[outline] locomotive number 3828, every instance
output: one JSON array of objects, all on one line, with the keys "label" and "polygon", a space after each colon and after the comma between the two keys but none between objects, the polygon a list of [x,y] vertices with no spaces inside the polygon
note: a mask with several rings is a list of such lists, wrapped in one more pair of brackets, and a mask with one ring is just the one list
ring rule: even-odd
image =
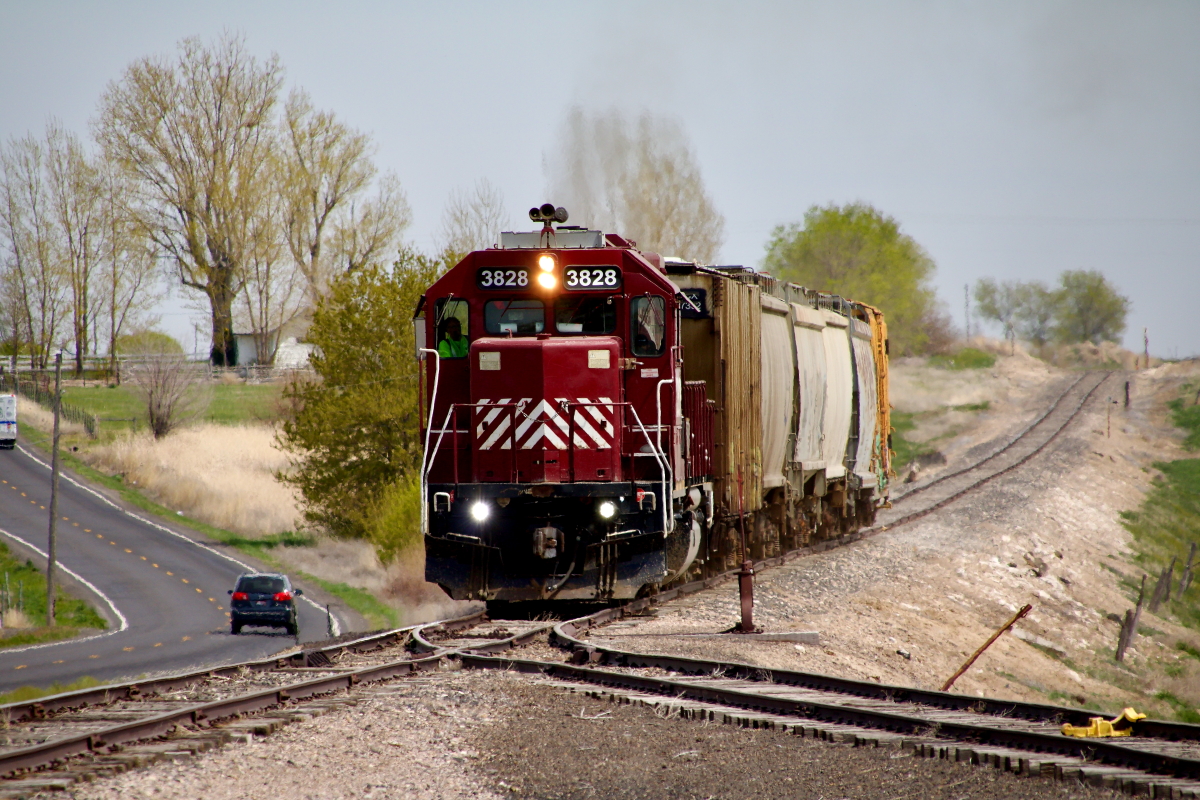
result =
[{"label": "locomotive number 3828", "polygon": [[621,283],[620,269],[613,267],[579,267],[577,268],[566,268],[564,276],[564,285],[569,290],[592,289],[615,289],[620,287]]}]

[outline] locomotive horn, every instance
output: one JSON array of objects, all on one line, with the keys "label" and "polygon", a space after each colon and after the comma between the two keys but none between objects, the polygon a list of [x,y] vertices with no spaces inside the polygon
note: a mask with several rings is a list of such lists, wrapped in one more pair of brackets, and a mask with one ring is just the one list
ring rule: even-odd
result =
[{"label": "locomotive horn", "polygon": [[541,212],[540,208],[534,207],[529,210],[529,216],[532,221],[537,222],[542,222]]},{"label": "locomotive horn", "polygon": [[560,223],[565,223],[569,217],[567,210],[563,207],[559,207],[554,210],[553,219]]},{"label": "locomotive horn", "polygon": [[550,221],[554,219],[555,215],[555,206],[551,203],[545,203],[539,209],[543,220]]}]

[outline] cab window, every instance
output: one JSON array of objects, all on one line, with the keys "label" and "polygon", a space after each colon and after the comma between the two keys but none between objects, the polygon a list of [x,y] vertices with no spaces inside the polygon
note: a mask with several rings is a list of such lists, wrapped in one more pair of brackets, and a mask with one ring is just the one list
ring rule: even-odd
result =
[{"label": "cab window", "polygon": [[484,313],[485,330],[490,334],[509,334],[518,335],[542,333],[545,322],[544,304],[539,300],[490,300],[485,304]]},{"label": "cab window", "polygon": [[469,308],[466,300],[453,298],[438,299],[435,305],[435,324],[436,348],[441,359],[465,358],[468,354],[468,330]]},{"label": "cab window", "polygon": [[568,296],[559,296],[555,303],[555,332],[569,334],[608,334],[614,332],[616,325],[616,308],[612,296]]},{"label": "cab window", "polygon": [[630,303],[630,314],[632,351],[635,356],[659,356],[664,352],[665,342],[665,302],[662,297],[650,296],[634,297]]}]

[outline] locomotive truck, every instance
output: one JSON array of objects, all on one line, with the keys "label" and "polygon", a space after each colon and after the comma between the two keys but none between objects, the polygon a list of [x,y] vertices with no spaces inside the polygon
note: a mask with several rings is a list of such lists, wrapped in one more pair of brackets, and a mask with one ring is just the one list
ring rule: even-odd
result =
[{"label": "locomotive truck", "polygon": [[[743,267],[702,266],[643,251],[619,235],[565,224],[567,212],[549,204],[529,211],[542,230],[502,233],[497,247],[470,253],[429,287],[419,302],[414,321],[419,356],[424,360],[421,395],[425,447],[421,478],[426,576],[454,598],[500,603],[530,601],[614,601],[652,594],[665,586],[726,571],[747,558],[763,559],[870,524],[888,497],[890,471],[887,328],[882,313],[867,305],[795,285]],[[743,554],[739,521],[747,533]]]}]

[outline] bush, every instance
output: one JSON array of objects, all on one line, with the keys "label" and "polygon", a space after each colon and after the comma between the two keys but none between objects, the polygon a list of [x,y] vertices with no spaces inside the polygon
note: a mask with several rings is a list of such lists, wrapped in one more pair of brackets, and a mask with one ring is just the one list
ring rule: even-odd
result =
[{"label": "bush", "polygon": [[996,362],[995,356],[975,348],[967,347],[952,355],[936,355],[930,358],[930,364],[937,367],[954,370],[973,369],[985,369],[994,366]]},{"label": "bush", "polygon": [[404,478],[386,489],[367,524],[369,535],[382,563],[390,563],[405,551],[420,545],[420,521],[421,513],[420,470],[413,470]]}]

